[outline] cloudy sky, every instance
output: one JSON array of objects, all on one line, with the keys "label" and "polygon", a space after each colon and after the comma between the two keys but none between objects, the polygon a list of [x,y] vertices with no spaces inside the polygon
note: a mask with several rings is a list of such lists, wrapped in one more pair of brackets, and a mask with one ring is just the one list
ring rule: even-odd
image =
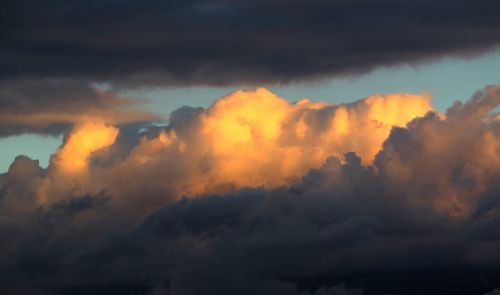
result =
[{"label": "cloudy sky", "polygon": [[240,1],[22,0],[2,2],[0,36],[0,287],[6,294],[385,294],[500,294],[500,44],[500,4],[494,0],[416,1],[296,1],[268,0]]}]

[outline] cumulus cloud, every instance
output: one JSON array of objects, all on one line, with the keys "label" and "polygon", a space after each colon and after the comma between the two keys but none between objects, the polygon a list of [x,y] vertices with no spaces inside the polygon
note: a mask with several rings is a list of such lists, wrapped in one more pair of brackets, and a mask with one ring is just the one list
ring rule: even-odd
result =
[{"label": "cumulus cloud", "polygon": [[[422,116],[432,109],[428,95],[396,94],[370,96],[351,104],[335,105],[311,102],[305,99],[292,104],[263,88],[252,91],[238,91],[218,100],[208,109],[183,108],[173,113],[171,123],[164,128],[156,128],[140,138],[137,143],[123,159],[111,165],[100,165],[89,158],[91,150],[86,148],[87,139],[100,139],[104,135],[112,137],[106,144],[110,151],[116,134],[103,125],[86,128],[76,128],[70,132],[67,140],[51,161],[49,176],[66,175],[76,169],[82,170],[89,160],[87,177],[75,177],[71,185],[90,192],[97,192],[106,187],[112,194],[121,195],[125,206],[137,207],[144,211],[147,200],[141,199],[141,205],[135,204],[138,200],[135,196],[146,190],[151,191],[147,195],[156,197],[150,200],[155,207],[169,199],[178,199],[183,196],[222,192],[245,187],[271,188],[289,185],[300,180],[311,168],[319,168],[328,156],[342,157],[345,152],[354,151],[361,156],[365,165],[370,164],[393,126],[403,126],[417,116]],[[64,188],[61,193],[42,193],[49,198],[57,199],[68,190],[68,181],[60,181]],[[49,182],[58,182],[48,180],[46,190],[52,191],[53,187]],[[97,140],[92,140],[92,146],[98,144]],[[106,152],[101,152],[101,158],[106,156]]]},{"label": "cumulus cloud", "polygon": [[[0,235],[7,237],[0,245],[0,284],[6,293],[29,293],[215,294],[487,294],[500,287],[499,231],[500,124],[495,109],[500,103],[500,85],[492,85],[478,92],[466,103],[456,103],[444,114],[433,112],[427,95],[395,95],[372,96],[351,104],[333,105],[303,101],[291,104],[264,89],[236,92],[218,100],[208,109],[184,107],[174,113],[168,126],[151,128],[134,140],[125,140],[115,127],[104,124],[76,125],[45,171],[39,168],[37,161],[19,156],[0,180]],[[74,153],[78,169],[58,174],[66,169],[64,152],[73,149],[72,139],[92,137],[102,133],[101,140]],[[52,182],[44,200],[40,201],[40,189],[48,179]],[[300,151],[290,156],[288,147]],[[126,149],[117,147],[125,141]]]},{"label": "cumulus cloud", "polygon": [[25,133],[60,134],[73,125],[80,122],[97,121],[115,124],[122,124],[144,122],[148,122],[159,119],[157,115],[147,112],[135,110],[134,106],[141,102],[140,99],[124,97],[110,91],[94,86],[89,81],[64,79],[18,80],[9,79],[0,82],[0,137]]},{"label": "cumulus cloud", "polygon": [[497,15],[498,3],[494,0],[432,0],[408,1],[380,0],[376,2],[365,0],[348,1],[258,0],[233,1],[229,0],[205,1],[116,1],[82,0],[64,1],[9,0],[2,3],[1,15],[2,21],[0,60],[0,78],[24,78],[55,77],[88,78],[100,81],[112,81],[125,87],[151,85],[212,85],[282,83],[309,80],[334,76],[359,74],[381,66],[430,61],[445,56],[457,56],[466,57],[492,49],[499,45],[500,22]]}]

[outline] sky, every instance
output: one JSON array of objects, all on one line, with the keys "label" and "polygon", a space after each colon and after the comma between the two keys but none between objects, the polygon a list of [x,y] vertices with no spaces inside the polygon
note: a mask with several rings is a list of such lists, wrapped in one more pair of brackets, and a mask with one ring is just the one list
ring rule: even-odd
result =
[{"label": "sky", "polygon": [[395,1],[211,0],[166,1],[104,0],[19,0],[0,3],[0,288],[3,294],[144,294],[167,295],[220,294],[354,295],[411,294],[500,294],[500,74],[500,24],[498,0]]},{"label": "sky", "polygon": [[[500,66],[500,50],[493,50],[482,55],[466,59],[458,58],[447,58],[426,64],[410,65],[402,65],[374,70],[364,75],[345,78],[329,79],[325,81],[306,82],[295,84],[285,84],[280,86],[268,87],[275,93],[292,102],[296,101],[302,98],[308,98],[315,101],[324,101],[337,104],[355,101],[375,93],[385,93],[406,92],[413,93],[428,92],[432,94],[433,103],[437,110],[444,112],[455,100],[464,101],[482,86],[498,82],[498,70]],[[149,100],[139,107],[160,114],[168,121],[168,117],[172,111],[185,105],[192,106],[209,107],[215,99],[226,95],[238,89],[238,87],[201,87],[160,87],[128,90],[122,91],[126,95],[140,97]],[[42,167],[47,167],[50,156],[62,142],[62,136],[48,136],[33,134],[24,134],[0,138],[0,148],[2,152],[0,160],[0,171],[6,172],[14,157],[20,154],[39,160]]]}]

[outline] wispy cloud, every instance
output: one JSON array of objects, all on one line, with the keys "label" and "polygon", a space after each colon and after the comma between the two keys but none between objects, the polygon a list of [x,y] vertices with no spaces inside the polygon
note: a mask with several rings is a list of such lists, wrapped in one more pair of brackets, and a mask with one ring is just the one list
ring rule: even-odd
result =
[{"label": "wispy cloud", "polygon": [[140,99],[121,96],[111,91],[100,88],[87,81],[64,79],[43,79],[41,80],[9,80],[0,82],[0,137],[25,133],[60,134],[75,124],[83,122],[96,121],[114,124],[121,124],[145,122],[149,122],[160,119],[158,115],[133,108],[146,101]]}]

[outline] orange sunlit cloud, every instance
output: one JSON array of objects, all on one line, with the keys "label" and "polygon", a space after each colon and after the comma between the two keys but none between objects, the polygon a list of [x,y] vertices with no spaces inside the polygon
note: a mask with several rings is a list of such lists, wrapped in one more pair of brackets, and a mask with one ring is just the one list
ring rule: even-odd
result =
[{"label": "orange sunlit cloud", "polygon": [[[417,116],[422,116],[432,109],[429,95],[395,94],[373,96],[350,104],[335,105],[304,99],[294,104],[261,87],[252,91],[238,91],[219,99],[209,108],[198,114],[189,121],[190,128],[174,122],[155,137],[142,137],[125,160],[111,167],[95,169],[94,174],[99,176],[90,183],[81,184],[96,192],[104,186],[117,195],[139,195],[145,188],[158,198],[158,203],[163,202],[164,198],[179,198],[185,196],[228,191],[244,187],[254,187],[271,188],[296,183],[312,168],[319,168],[330,155],[342,158],[345,153],[353,151],[360,155],[365,165],[370,165],[393,126],[403,126]],[[101,184],[100,179],[112,180]]]},{"label": "orange sunlit cloud", "polygon": [[345,153],[354,152],[360,156],[365,167],[370,165],[394,126],[404,126],[413,119],[433,110],[429,94],[400,94],[374,95],[350,104],[334,105],[322,102],[312,102],[306,99],[291,103],[266,89],[261,88],[250,91],[237,91],[219,99],[209,108],[196,115],[189,123],[193,126],[188,130],[181,124],[173,122],[155,137],[142,137],[125,159],[107,167],[94,167],[88,163],[94,152],[113,144],[118,134],[118,129],[99,122],[88,122],[77,124],[69,134],[60,150],[53,156],[47,177],[39,191],[40,200],[60,199],[67,190],[76,187],[80,191],[96,193],[104,188],[130,202],[128,195],[140,195],[145,188],[157,197],[156,204],[160,204],[166,199],[176,199],[187,196],[224,192],[246,187],[274,188],[280,186],[287,186],[297,182],[313,168],[319,168],[330,155],[342,159]]},{"label": "orange sunlit cloud", "polygon": [[[182,131],[182,126],[171,125],[168,130],[161,131],[155,138],[142,138],[126,159],[113,167],[94,169],[88,166],[88,161],[93,152],[113,144],[119,131],[102,123],[89,122],[76,125],[52,160],[49,175],[73,175],[73,185],[94,192],[106,187],[118,195],[138,193],[145,188],[156,190],[160,200],[168,192],[171,198],[178,198],[184,195],[195,195],[232,190],[244,187],[255,187],[270,188],[292,184],[298,181],[312,168],[319,168],[330,155],[342,158],[343,154],[353,151],[360,155],[364,165],[370,165],[393,126],[403,126],[416,117],[421,116],[432,109],[429,95],[399,94],[377,95],[349,104],[335,105],[303,99],[296,103],[292,103],[263,88],[250,91],[238,91],[219,99],[209,108],[197,116],[195,127],[188,132]],[[46,195],[48,191],[57,194],[51,187],[57,186],[57,181],[45,181],[41,195]],[[82,173],[90,169],[94,175]],[[112,180],[105,184],[101,179]]]},{"label": "orange sunlit cloud", "polygon": [[[344,153],[353,151],[361,156],[365,165],[369,165],[393,126],[403,126],[417,116],[422,116],[432,109],[428,95],[393,94],[389,95],[372,96],[352,104],[336,106],[325,103],[315,103],[305,100],[293,104],[265,89],[261,88],[254,91],[238,91],[220,99],[200,116],[200,129],[197,135],[204,144],[202,153],[210,156],[212,163],[209,170],[205,171],[208,185],[215,183],[229,183],[238,187],[253,186],[270,188],[298,181],[310,168],[317,168],[331,155],[342,158]],[[192,193],[203,193],[205,188],[201,191]]]},{"label": "orange sunlit cloud", "polygon": [[60,194],[65,194],[68,190],[73,190],[75,186],[78,186],[92,181],[87,173],[89,168],[88,162],[93,152],[100,150],[113,144],[119,132],[117,128],[109,126],[102,122],[86,122],[77,125],[72,129],[64,144],[51,159],[48,175],[41,183],[37,191],[38,198],[40,203],[44,203],[51,200],[56,200],[61,198]]},{"label": "orange sunlit cloud", "polygon": [[[360,157],[361,164],[366,167],[371,166],[388,180],[404,187],[426,178],[427,170],[435,162],[435,170],[444,170],[436,176],[441,184],[435,191],[434,209],[461,217],[472,209],[473,198],[464,198],[463,190],[450,184],[450,171],[445,169],[450,165],[442,162],[448,158],[440,156],[451,147],[466,141],[453,130],[481,122],[480,118],[496,105],[495,96],[489,95],[488,100],[472,102],[462,110],[459,104],[446,115],[434,112],[429,94],[409,94],[401,93],[371,96],[352,103],[336,105],[304,99],[293,104],[264,88],[246,91],[237,91],[217,100],[207,109],[186,108],[182,110],[182,120],[174,112],[169,126],[149,130],[146,134],[137,134],[134,142],[120,158],[116,158],[116,152],[124,148],[115,142],[120,130],[101,121],[90,121],[77,124],[66,136],[63,145],[53,156],[44,178],[40,183],[36,193],[41,204],[65,199],[68,195],[96,194],[104,190],[114,197],[113,202],[140,215],[167,202],[182,198],[233,191],[247,187],[269,189],[297,184],[313,169],[320,169],[330,156],[343,161],[345,153],[353,152]],[[496,154],[498,144],[495,136],[485,133],[472,141],[486,144],[470,146],[481,149],[466,152],[460,157],[480,167],[474,170],[468,169],[467,177],[474,177],[476,185],[466,192],[470,195],[479,195],[489,179],[482,175],[498,166]],[[411,150],[411,156],[400,157],[397,145],[393,147],[389,136],[394,127],[419,126],[419,146],[424,150]],[[436,160],[432,163],[421,164],[428,153],[435,154]],[[492,154],[488,160],[473,155]],[[420,191],[415,191],[415,201],[420,202]],[[383,155],[379,154],[385,142]]]},{"label": "orange sunlit cloud", "polygon": [[87,161],[92,153],[98,150],[113,144],[119,132],[117,128],[107,126],[103,123],[99,122],[86,122],[76,126],[71,132],[64,146],[59,150],[54,159],[54,165],[66,173],[74,173],[84,171],[87,167]]}]

